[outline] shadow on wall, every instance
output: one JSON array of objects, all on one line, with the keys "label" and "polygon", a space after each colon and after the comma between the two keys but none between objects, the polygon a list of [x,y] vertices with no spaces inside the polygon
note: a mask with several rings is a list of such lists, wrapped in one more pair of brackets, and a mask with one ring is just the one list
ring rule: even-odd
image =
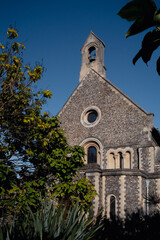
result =
[{"label": "shadow on wall", "polygon": [[160,214],[158,213],[152,216],[143,216],[139,213],[142,211],[138,211],[137,213],[134,213],[130,215],[128,213],[125,220],[118,218],[110,220],[105,217],[98,216],[96,224],[98,224],[102,223],[103,227],[99,230],[98,231],[92,240],[143,240],[141,239],[150,240],[159,240],[160,238]]}]

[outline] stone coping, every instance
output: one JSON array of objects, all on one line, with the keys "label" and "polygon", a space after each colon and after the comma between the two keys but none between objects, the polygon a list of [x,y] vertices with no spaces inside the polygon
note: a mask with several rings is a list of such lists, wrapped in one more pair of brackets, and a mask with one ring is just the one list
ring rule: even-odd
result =
[{"label": "stone coping", "polygon": [[83,171],[87,172],[86,173],[94,172],[98,172],[102,175],[100,176],[119,176],[123,175],[130,176],[141,176],[148,179],[155,179],[159,178],[160,180],[160,172],[150,173],[148,173],[144,171],[137,169],[104,169],[102,170],[98,164],[94,163],[90,164],[88,164],[83,167],[82,170]]}]

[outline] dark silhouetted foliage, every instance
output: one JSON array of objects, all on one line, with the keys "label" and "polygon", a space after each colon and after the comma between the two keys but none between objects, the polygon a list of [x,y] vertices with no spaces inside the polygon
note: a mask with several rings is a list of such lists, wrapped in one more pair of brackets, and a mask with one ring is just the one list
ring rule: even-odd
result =
[{"label": "dark silhouetted foliage", "polygon": [[124,220],[119,219],[111,220],[107,219],[106,217],[97,219],[97,221],[103,225],[103,227],[97,231],[96,236],[91,240],[143,240],[141,239],[150,240],[159,240],[160,238],[160,214],[156,214],[152,216],[147,216],[141,217],[137,212],[136,214],[128,215],[126,219]]},{"label": "dark silhouetted foliage", "polygon": [[[147,33],[144,38],[142,42],[142,47],[133,59],[133,64],[135,64],[139,58],[143,58],[141,59],[147,64],[149,60],[150,60],[153,53],[160,45],[160,27],[159,29],[160,23],[160,9],[156,9],[158,8],[153,0],[133,0],[128,3],[119,11],[118,15],[128,21],[134,21],[134,22],[131,26],[126,34],[126,37],[128,37],[139,33],[151,27],[155,27],[157,28]],[[157,63],[157,71],[160,76],[160,58],[158,58]]]}]

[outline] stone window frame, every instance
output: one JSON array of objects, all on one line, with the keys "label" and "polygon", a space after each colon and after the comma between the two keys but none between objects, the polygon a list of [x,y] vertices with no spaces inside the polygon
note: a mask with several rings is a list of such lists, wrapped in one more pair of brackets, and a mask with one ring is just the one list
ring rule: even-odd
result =
[{"label": "stone window frame", "polygon": [[[101,110],[96,106],[92,105],[88,107],[82,112],[80,121],[81,123],[84,127],[88,127],[88,128],[96,126],[99,122],[101,118]],[[94,111],[93,110],[97,112],[97,119],[93,122],[91,123],[87,121],[87,117],[90,111]]]},{"label": "stone window frame", "polygon": [[[132,148],[128,147],[125,148],[111,149],[107,151],[107,157],[106,168],[109,169],[122,169],[120,170],[127,169],[133,169],[134,157],[134,150]],[[124,162],[126,153],[130,153],[130,168],[124,168]],[[109,168],[108,164],[109,162],[110,154],[114,154],[115,158],[115,165],[114,163],[115,168]],[[118,167],[118,163],[117,158],[118,160],[118,154],[121,153],[123,157],[123,159],[122,168]]]},{"label": "stone window frame", "polygon": [[117,200],[118,202],[116,195],[112,194],[109,194],[107,197],[107,218],[110,219],[111,218],[110,215],[110,207],[111,205],[110,200],[112,196],[115,198],[115,218],[117,216],[118,210],[118,205]]},{"label": "stone window frame", "polygon": [[88,139],[84,139],[79,145],[83,147],[84,147],[85,157],[84,155],[84,160],[85,164],[89,164],[87,162],[87,149],[91,146],[95,146],[97,149],[97,164],[99,164],[102,169],[103,161],[103,146],[102,144],[98,139],[94,138],[86,138]]},{"label": "stone window frame", "polygon": [[98,144],[96,142],[92,141],[87,143],[84,145],[85,157],[84,156],[85,161],[85,164],[91,164],[93,163],[88,163],[87,159],[88,149],[88,148],[92,146],[96,148],[97,152],[97,162],[96,163],[100,165],[100,158],[101,160],[100,152],[100,148]]}]

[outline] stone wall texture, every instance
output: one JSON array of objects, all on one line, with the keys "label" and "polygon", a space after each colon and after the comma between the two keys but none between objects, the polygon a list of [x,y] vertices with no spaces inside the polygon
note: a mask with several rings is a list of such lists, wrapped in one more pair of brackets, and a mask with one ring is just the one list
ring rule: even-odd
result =
[{"label": "stone wall texture", "polygon": [[[151,194],[155,188],[155,180],[160,178],[160,169],[159,165],[160,159],[160,152],[158,143],[152,139],[151,132],[153,125],[153,115],[148,113],[141,108],[109,81],[103,78],[97,73],[91,69],[90,70],[83,80],[77,87],[59,113],[61,124],[70,145],[79,145],[84,146],[83,142],[96,142],[99,147],[100,157],[99,198],[99,208],[104,204],[105,212],[107,212],[107,197],[113,194],[116,198],[117,214],[122,213],[120,208],[123,206],[125,213],[132,213],[138,211],[141,207],[145,212],[146,206],[144,199],[146,192],[146,179],[151,179],[149,190]],[[107,169],[107,154],[110,149],[114,151],[122,151],[127,148],[131,150],[131,159],[132,163],[130,169]],[[98,123],[92,126],[83,124],[83,114],[86,109],[91,109],[95,107],[98,108],[101,114],[100,118]],[[149,172],[151,157],[149,148],[154,146],[155,156],[155,162],[154,173]],[[125,183],[123,187],[120,186],[121,182],[119,179],[121,175],[125,176]],[[94,171],[94,164],[88,168],[84,168],[84,172]],[[105,186],[103,186],[102,175],[105,176]],[[95,184],[95,178],[92,177],[93,184]],[[124,187],[124,193],[119,192]],[[121,198],[122,198],[124,202],[122,205]],[[103,195],[105,199],[101,199]],[[142,181],[141,179],[137,177],[142,177]]]}]

